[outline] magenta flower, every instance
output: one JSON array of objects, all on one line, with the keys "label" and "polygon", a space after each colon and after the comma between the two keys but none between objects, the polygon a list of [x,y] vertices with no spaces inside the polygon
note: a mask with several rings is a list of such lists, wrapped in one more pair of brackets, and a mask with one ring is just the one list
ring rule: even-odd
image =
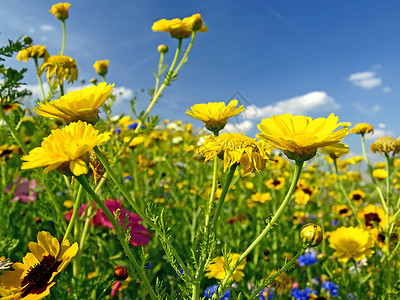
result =
[{"label": "magenta flower", "polygon": [[[14,197],[11,201],[11,202],[15,202],[19,200],[20,200],[26,203],[35,201],[37,197],[37,193],[36,189],[38,188],[38,183],[36,179],[28,180],[30,179],[26,178],[18,177],[18,179],[12,184],[10,184],[6,187],[5,192],[9,194],[14,186],[16,187],[13,193]],[[42,188],[44,187],[39,187]]]},{"label": "magenta flower", "polygon": [[[130,228],[130,243],[135,246],[147,245],[149,243],[149,239],[152,235],[141,223],[142,220],[139,215],[130,212],[125,209],[121,206],[121,201],[120,199],[116,201],[110,198],[105,204],[105,205],[110,211],[114,216],[118,208],[120,210],[119,221],[120,226],[123,227],[126,216],[128,216],[126,228]],[[90,224],[96,226],[106,227],[113,228],[112,223],[108,219],[105,213],[99,208],[93,218],[91,219]],[[79,217],[84,212],[88,204],[85,204],[80,207],[79,212]],[[64,217],[69,221],[71,218],[73,209]],[[93,202],[93,209],[95,206],[95,202]]]}]

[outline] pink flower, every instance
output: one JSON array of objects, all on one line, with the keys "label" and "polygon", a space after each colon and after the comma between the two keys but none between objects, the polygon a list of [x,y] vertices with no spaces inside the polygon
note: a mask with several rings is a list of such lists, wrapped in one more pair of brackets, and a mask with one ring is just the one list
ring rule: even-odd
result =
[{"label": "pink flower", "polygon": [[[11,201],[11,202],[15,202],[19,200],[20,200],[26,203],[35,201],[37,197],[37,192],[35,191],[38,187],[37,180],[33,178],[30,182],[28,178],[17,177],[19,178],[13,184],[9,184],[5,190],[6,193],[10,193],[12,189],[14,186],[16,187],[13,193],[14,197]],[[42,188],[44,187],[39,187]]]},{"label": "pink flower", "polygon": [[[126,229],[130,228],[130,243],[135,246],[146,245],[149,243],[149,239],[152,235],[141,223],[142,220],[139,215],[130,212],[125,209],[121,206],[121,201],[120,199],[116,201],[110,198],[105,204],[112,214],[114,215],[118,208],[120,213],[119,218],[119,223],[122,228],[127,215],[127,222]],[[105,213],[99,208],[93,218],[91,219],[90,224],[96,226],[106,227],[113,228],[112,223],[108,219]],[[79,212],[80,217],[85,210],[88,204],[85,204],[80,207]],[[73,209],[64,217],[69,221],[71,218]],[[93,202],[93,208],[95,208],[95,202]]]}]

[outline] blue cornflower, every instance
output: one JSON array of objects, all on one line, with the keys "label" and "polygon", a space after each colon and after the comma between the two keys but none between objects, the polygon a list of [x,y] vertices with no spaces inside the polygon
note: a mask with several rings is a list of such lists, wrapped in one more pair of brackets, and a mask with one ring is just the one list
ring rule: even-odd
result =
[{"label": "blue cornflower", "polygon": [[[184,275],[184,273],[183,268],[180,268],[179,271],[180,274],[183,275]],[[177,272],[176,274],[177,278],[179,275]]]},{"label": "blue cornflower", "polygon": [[308,251],[306,252],[298,258],[299,265],[302,267],[312,265],[317,263],[318,262],[317,258],[317,254],[314,252]]},{"label": "blue cornflower", "polygon": [[118,135],[121,131],[121,129],[116,129],[115,128],[114,133]]},{"label": "blue cornflower", "polygon": [[338,296],[339,294],[339,292],[338,285],[337,285],[330,281],[326,281],[322,283],[322,288],[326,290],[334,297]]},{"label": "blue cornflower", "polygon": [[[127,128],[129,130],[136,129],[138,125],[138,122],[134,122],[134,123],[128,125]],[[143,130],[145,127],[145,126],[143,123],[141,127]]]},{"label": "blue cornflower", "polygon": [[124,180],[129,181],[133,179],[133,177],[129,175],[127,176],[126,177],[125,175]]},{"label": "blue cornflower", "polygon": [[[213,285],[209,287],[204,291],[204,297],[208,298],[206,299],[211,299],[211,296],[215,293],[218,288],[218,285]],[[225,293],[221,299],[224,300],[228,300],[230,297],[230,290],[229,288],[227,292],[225,292]]]},{"label": "blue cornflower", "polygon": [[334,220],[332,221],[331,222],[331,223],[333,226],[337,226],[339,222],[338,220]]},{"label": "blue cornflower", "polygon": [[313,295],[318,296],[316,291],[312,291],[309,287],[307,287],[303,289],[305,290],[299,290],[298,288],[294,288],[291,292],[291,296],[297,300],[308,300],[310,294],[315,294]]}]

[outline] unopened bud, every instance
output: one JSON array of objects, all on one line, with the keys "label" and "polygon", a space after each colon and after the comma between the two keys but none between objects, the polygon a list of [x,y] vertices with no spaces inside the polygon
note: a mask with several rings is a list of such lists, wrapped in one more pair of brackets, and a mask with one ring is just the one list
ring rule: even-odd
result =
[{"label": "unopened bud", "polygon": [[125,280],[127,279],[129,275],[129,271],[128,270],[125,266],[119,265],[117,265],[114,269],[114,275],[117,280]]},{"label": "unopened bud", "polygon": [[159,45],[157,49],[159,53],[166,54],[168,51],[169,50],[167,46],[163,44],[162,44],[160,45]]},{"label": "unopened bud", "polygon": [[310,223],[303,225],[300,232],[300,236],[303,242],[304,243],[309,246],[312,247],[318,246],[321,243],[323,239],[323,233],[321,227],[317,225],[312,223]]},{"label": "unopened bud", "polygon": [[33,40],[28,36],[24,36],[23,39],[24,44],[28,45],[32,44]]}]

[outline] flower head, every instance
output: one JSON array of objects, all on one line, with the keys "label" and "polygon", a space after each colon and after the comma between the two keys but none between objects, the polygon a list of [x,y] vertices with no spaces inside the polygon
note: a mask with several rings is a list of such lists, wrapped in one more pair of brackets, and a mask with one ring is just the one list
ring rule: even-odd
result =
[{"label": "flower head", "polygon": [[264,143],[240,134],[232,133],[225,133],[217,137],[211,136],[206,137],[204,143],[200,146],[199,151],[204,152],[205,156],[205,162],[218,156],[224,159],[224,172],[235,164],[240,164],[243,168],[243,176],[244,176],[254,171],[259,172],[265,168],[266,161],[270,156],[266,153],[268,146]]},{"label": "flower head", "polygon": [[76,176],[88,173],[88,167],[87,162],[89,158],[88,153],[93,147],[101,144],[107,141],[110,137],[109,133],[100,134],[99,131],[94,129],[92,125],[79,121],[70,124],[61,129],[52,130],[51,134],[43,140],[40,147],[37,147],[31,150],[28,155],[24,155],[21,159],[25,161],[20,168],[25,169],[47,166],[44,171],[47,172],[57,169],[64,174],[72,174]]},{"label": "flower head", "polygon": [[370,149],[371,147],[371,152],[374,153],[379,152],[382,156],[383,154],[388,155],[392,152],[393,155],[400,153],[400,141],[392,137],[379,137],[375,142],[371,144]]},{"label": "flower head", "polygon": [[[215,278],[221,280],[225,278],[226,274],[226,268],[232,268],[239,258],[241,256],[238,254],[232,253],[227,256],[227,262],[224,256],[220,256],[212,259],[206,269],[206,274],[205,274],[207,278]],[[238,266],[235,270],[232,275],[233,280],[237,282],[241,280],[244,276],[243,270],[246,264],[246,260],[242,260]]]},{"label": "flower head", "polygon": [[10,97],[5,98],[0,96],[0,109],[4,112],[13,111],[17,109],[18,109],[19,105],[17,102],[11,100]]},{"label": "flower head", "polygon": [[197,104],[191,107],[191,111],[187,109],[186,114],[196,119],[204,122],[206,128],[211,131],[214,132],[222,130],[225,126],[228,119],[238,114],[244,110],[243,104],[239,108],[235,108],[238,102],[237,100],[231,100],[227,107],[224,102],[211,102],[207,103]]},{"label": "flower head", "polygon": [[388,172],[384,169],[374,169],[372,173],[373,177],[379,180],[383,180],[384,179],[388,176]]},{"label": "flower head", "polygon": [[99,60],[101,61],[96,61],[93,66],[93,67],[98,75],[103,76],[105,76],[106,75],[108,71],[109,61],[107,60]]},{"label": "flower head", "polygon": [[366,196],[365,192],[359,189],[355,189],[357,190],[352,191],[348,196],[349,199],[355,201],[356,201],[356,203],[364,200]]},{"label": "flower head", "polygon": [[386,227],[386,214],[384,210],[380,207],[378,207],[372,204],[370,204],[358,212],[358,217],[365,220],[365,227],[368,229],[383,229],[383,231]]},{"label": "flower head", "polygon": [[[207,299],[211,299],[213,294],[217,291],[218,287],[218,285],[214,285],[207,287],[204,292],[204,297]],[[219,297],[219,299],[224,300],[228,300],[230,297],[230,289],[228,289],[222,297]]]},{"label": "flower head", "polygon": [[78,71],[77,66],[75,60],[67,56],[59,55],[51,56],[43,63],[38,72],[39,76],[43,73],[46,68],[47,70],[47,75],[48,83],[54,76],[61,85],[63,81],[69,79],[67,83],[72,83],[77,80],[78,76]]},{"label": "flower head", "polygon": [[258,127],[261,132],[257,136],[263,140],[270,143],[274,148],[282,149],[289,159],[306,161],[310,159],[316,155],[318,148],[334,145],[342,140],[349,132],[344,128],[334,131],[341,124],[337,122],[339,118],[332,113],[328,118],[318,118],[312,121],[312,118],[299,115],[295,116],[288,114],[274,116],[262,120]]},{"label": "flower head", "polygon": [[99,118],[99,107],[112,95],[114,84],[108,84],[104,82],[100,82],[97,86],[93,85],[89,87],[86,87],[81,90],[73,91],[68,93],[57,100],[50,101],[46,103],[37,102],[39,106],[34,108],[34,111],[38,114],[45,117],[52,118],[63,119],[68,123],[80,120],[95,124]]},{"label": "flower head", "polygon": [[364,135],[366,133],[372,133],[373,135],[374,129],[373,131],[373,126],[367,123],[359,123],[354,126],[354,127],[350,129],[350,133],[360,134]]},{"label": "flower head", "polygon": [[324,153],[328,155],[333,159],[336,159],[348,153],[349,151],[349,147],[346,145],[342,143],[338,143],[330,146],[323,147],[322,149],[322,153]]},{"label": "flower head", "polygon": [[32,58],[33,58],[37,59],[42,58],[45,60],[47,60],[49,56],[49,54],[45,46],[41,45],[34,45],[21,50],[19,52],[16,58],[17,60],[26,62],[27,61]]},{"label": "flower head", "polygon": [[69,8],[71,4],[69,3],[56,3],[58,4],[54,4],[49,12],[56,16],[56,18],[62,21],[66,20],[69,16]]},{"label": "flower head", "polygon": [[337,250],[332,254],[338,257],[338,261],[346,263],[350,259],[354,259],[355,261],[359,261],[367,257],[371,256],[375,251],[371,249],[374,245],[373,240],[369,232],[363,229],[355,227],[340,227],[335,231],[330,234],[329,239],[329,245],[332,249]]},{"label": "flower head", "polygon": [[15,187],[16,187],[14,191],[13,192],[14,197],[11,201],[11,202],[15,202],[19,200],[23,202],[27,203],[35,201],[37,197],[38,181],[35,179],[30,180],[26,178],[19,177],[14,183],[7,186],[5,190],[6,193],[10,193],[14,186]]},{"label": "flower head", "polygon": [[170,20],[162,19],[154,23],[152,27],[152,31],[166,32],[170,33],[171,37],[176,38],[187,38],[191,36],[193,32],[204,32],[208,31],[208,27],[204,25],[200,14],[195,14],[190,17],[185,18],[181,20],[177,18]]},{"label": "flower head", "polygon": [[76,242],[71,246],[68,240],[65,240],[62,246],[61,251],[59,256],[60,245],[57,239],[48,232],[42,231],[37,234],[38,243],[34,242],[29,243],[30,252],[23,258],[23,263],[14,263],[13,266],[14,271],[5,271],[0,277],[0,282],[5,290],[11,291],[11,295],[5,299],[42,299],[50,293],[50,289],[55,283],[53,280],[56,275],[66,268],[70,261],[76,254],[78,250],[78,245]]},{"label": "flower head", "polygon": [[303,225],[300,232],[300,236],[304,244],[309,245],[307,246],[313,247],[317,246],[322,242],[323,238],[323,233],[321,227],[317,225],[312,223],[308,223],[308,224]]}]

